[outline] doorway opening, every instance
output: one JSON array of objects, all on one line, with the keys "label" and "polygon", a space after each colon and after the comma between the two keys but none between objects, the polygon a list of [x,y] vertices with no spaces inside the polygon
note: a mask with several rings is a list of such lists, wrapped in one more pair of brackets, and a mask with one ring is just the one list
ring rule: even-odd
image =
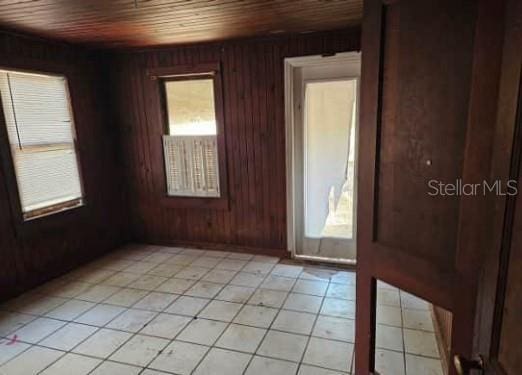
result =
[{"label": "doorway opening", "polygon": [[320,56],[299,57],[285,59],[287,155],[287,175],[288,229],[289,249],[295,258],[341,263],[355,264],[356,256],[356,180],[358,117],[358,100],[360,69],[360,52],[349,52],[326,57]]}]

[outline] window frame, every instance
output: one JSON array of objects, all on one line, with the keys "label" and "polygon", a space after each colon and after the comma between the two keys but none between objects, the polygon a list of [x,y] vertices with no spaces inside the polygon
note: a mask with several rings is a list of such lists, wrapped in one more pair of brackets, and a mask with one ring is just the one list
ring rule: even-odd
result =
[{"label": "window frame", "polygon": [[[146,70],[148,90],[144,95],[151,94],[151,108],[152,114],[149,118],[149,125],[152,130],[150,147],[153,160],[153,175],[155,195],[161,205],[173,208],[203,208],[225,210],[229,210],[228,178],[227,167],[226,134],[223,105],[224,101],[220,63],[212,63],[196,64],[154,68]],[[163,136],[168,134],[169,124],[165,82],[177,80],[204,79],[213,79],[216,128],[216,137],[218,158],[220,197],[182,196],[168,196],[166,170],[163,146]]]},{"label": "window frame", "polygon": [[0,65],[0,69],[6,71],[64,78],[67,94],[68,104],[71,114],[73,141],[81,189],[81,197],[75,199],[44,207],[25,213],[22,206],[14,159],[9,138],[3,108],[0,104],[0,159],[5,178],[5,185],[16,232],[26,231],[36,225],[35,230],[40,230],[42,223],[50,227],[57,227],[65,220],[69,220],[74,217],[86,215],[87,198],[86,187],[83,170],[77,128],[77,119],[74,109],[69,72],[65,72],[56,67],[29,60],[15,65]]}]

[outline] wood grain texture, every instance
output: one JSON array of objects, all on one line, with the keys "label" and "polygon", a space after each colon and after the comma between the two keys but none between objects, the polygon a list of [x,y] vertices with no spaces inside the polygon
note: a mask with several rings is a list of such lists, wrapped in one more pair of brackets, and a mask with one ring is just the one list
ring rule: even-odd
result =
[{"label": "wood grain texture", "polygon": [[[450,185],[462,178],[466,183],[489,182],[493,143],[502,39],[502,3],[487,1],[467,1],[434,0],[419,2],[403,0],[394,1],[366,0],[362,40],[362,72],[360,136],[359,176],[358,190],[368,195],[358,203],[358,244],[356,370],[358,374],[371,373],[374,363],[374,318],[368,314],[374,307],[371,284],[377,278],[453,312],[451,356],[456,353],[471,358],[477,287],[481,256],[487,250],[492,233],[490,200],[479,194],[472,196],[446,195],[430,196],[429,181],[434,179]],[[456,369],[452,366],[448,372],[453,375]]]},{"label": "wood grain texture", "polygon": [[[115,128],[111,126],[111,114],[107,105],[109,97],[104,81],[106,75],[97,56],[83,50],[60,44],[0,33],[0,54],[2,58],[2,67],[48,72],[61,72],[67,76],[70,86],[70,92],[79,144],[80,160],[86,195],[86,207],[23,223],[19,220],[21,213],[13,211],[12,199],[7,190],[14,182],[13,171],[2,162],[0,171],[0,300],[35,286],[123,243],[127,239],[125,206],[120,192],[122,183],[118,165],[118,154]],[[1,148],[7,148],[6,139],[2,139]]]},{"label": "wood grain texture", "polygon": [[[253,39],[134,52],[118,53],[107,57],[112,59],[114,96],[118,115],[117,123],[120,128],[133,233],[136,240],[158,243],[224,244],[236,247],[244,246],[282,255],[286,254],[286,199],[283,59],[287,57],[357,50],[359,46],[359,29],[314,33],[300,36]],[[222,73],[226,147],[227,153],[229,209],[185,208],[167,207],[154,199],[158,181],[154,174],[163,169],[154,156],[161,146],[156,124],[150,122],[159,104],[150,93],[151,88],[146,73],[147,69],[207,62],[220,62]]]},{"label": "wood grain texture", "polygon": [[362,17],[362,0],[336,0],[332,1],[316,0],[272,0],[268,1],[250,0],[219,0],[215,1],[199,0],[113,0],[109,1],[95,0],[76,0],[72,1],[54,0],[9,0],[0,2],[0,25],[8,28],[72,42],[88,43],[93,45],[115,47],[189,43],[282,33],[291,33],[321,31],[359,25]]},{"label": "wood grain texture", "polygon": [[450,368],[453,364],[450,356],[451,350],[452,324],[452,313],[448,311],[437,306],[432,306],[432,314],[433,316],[435,333],[440,354],[444,373],[448,374]]}]

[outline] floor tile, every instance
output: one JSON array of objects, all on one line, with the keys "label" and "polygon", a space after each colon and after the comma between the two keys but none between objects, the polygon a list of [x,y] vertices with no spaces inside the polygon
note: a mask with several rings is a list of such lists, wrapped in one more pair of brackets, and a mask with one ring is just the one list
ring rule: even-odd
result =
[{"label": "floor tile", "polygon": [[312,334],[314,336],[329,339],[339,340],[354,343],[355,341],[355,321],[350,319],[346,319],[335,317],[329,316],[319,315]]},{"label": "floor tile", "polygon": [[227,259],[229,258],[221,260],[219,264],[217,264],[215,268],[218,269],[228,270],[233,271],[239,271],[244,267],[247,262],[246,260],[232,259]]},{"label": "floor tile", "polygon": [[254,256],[253,254],[245,253],[239,253],[231,252],[227,257],[228,259],[239,260],[247,261],[254,258]]},{"label": "floor tile", "polygon": [[191,256],[193,261],[195,259],[198,257],[204,256],[207,251],[206,250],[196,249],[188,249],[186,248],[182,250],[181,254],[187,256]]},{"label": "floor tile", "polygon": [[242,375],[249,362],[251,355],[216,348],[212,348],[207,355],[193,373],[195,375]]},{"label": "floor tile", "polygon": [[377,324],[376,331],[376,348],[393,350],[402,352],[404,349],[402,330],[401,328],[397,327],[388,326],[380,324]]},{"label": "floor tile", "polygon": [[355,285],[356,280],[356,276],[355,272],[343,271],[338,271],[333,275],[332,275],[330,279],[332,283],[339,283],[349,285]]},{"label": "floor tile", "polygon": [[331,277],[337,272],[334,270],[327,269],[310,266],[305,266],[302,273],[299,275],[299,279],[315,281],[329,282]]},{"label": "floor tile", "polygon": [[191,321],[190,317],[162,313],[157,316],[140,331],[140,334],[160,337],[168,339],[172,339]]},{"label": "floor tile", "polygon": [[220,283],[225,284],[232,280],[236,273],[235,271],[222,270],[214,269],[207,273],[202,279],[203,281],[207,281],[216,283]]},{"label": "floor tile", "polygon": [[[299,370],[298,375],[343,375],[348,374],[344,372],[340,372],[332,370],[325,369],[313,366],[302,364]],[[389,375],[387,374],[381,374],[384,375]]]},{"label": "floor tile", "polygon": [[136,335],[116,351],[110,358],[112,360],[138,366],[145,366],[155,358],[167,345],[169,341],[164,339],[140,335]]},{"label": "floor tile", "polygon": [[115,271],[109,270],[100,269],[96,269],[84,273],[81,277],[78,278],[78,280],[94,284],[100,283],[115,274]]},{"label": "floor tile", "polygon": [[192,297],[188,296],[181,296],[172,304],[164,311],[166,312],[176,314],[191,316],[196,316],[210,301],[210,299]]},{"label": "floor tile", "polygon": [[340,371],[348,372],[351,364],[353,352],[353,344],[311,337],[309,344],[303,359],[303,363]]},{"label": "floor tile", "polygon": [[268,328],[274,319],[279,310],[271,308],[259,306],[253,306],[245,305],[233,321],[235,323],[237,323],[257,327],[264,328]]},{"label": "floor tile", "polygon": [[376,317],[377,323],[400,327],[402,326],[402,322],[401,309],[398,307],[382,305],[377,305],[376,311],[377,309]]},{"label": "floor tile", "polygon": [[274,268],[271,273],[272,274],[278,276],[288,277],[292,278],[296,278],[300,275],[303,270],[302,266],[291,265],[279,264],[274,267]]},{"label": "floor tile", "polygon": [[348,285],[342,284],[338,284],[332,283],[328,288],[326,295],[331,298],[338,298],[350,300],[355,300],[355,293],[356,291],[355,286]]},{"label": "floor tile", "polygon": [[34,320],[13,333],[13,335],[17,335],[18,340],[28,343],[36,343],[40,341],[54,332],[65,325],[66,323],[62,321],[57,320],[48,318],[39,318]]},{"label": "floor tile", "polygon": [[404,329],[404,339],[405,351],[410,354],[422,355],[425,356],[439,358],[439,353],[435,335],[434,333],[423,331],[407,329]]},{"label": "floor tile", "polygon": [[378,288],[377,291],[377,304],[381,305],[385,305],[397,307],[400,307],[400,299],[398,290],[382,288]]},{"label": "floor tile", "polygon": [[143,290],[150,291],[154,290],[169,279],[165,277],[147,274],[140,277],[140,278],[130,284],[128,287]]},{"label": "floor tile", "polygon": [[326,297],[324,300],[320,313],[324,315],[336,316],[337,317],[355,319],[355,302],[346,300],[331,298]]},{"label": "floor tile", "polygon": [[95,304],[91,302],[76,300],[70,300],[62,305],[52,310],[45,314],[48,317],[61,320],[65,320],[69,321],[74,319],[93,307]]},{"label": "floor tile", "polygon": [[197,259],[190,265],[195,266],[196,266],[208,268],[212,268],[216,266],[222,259],[214,257],[208,257],[204,256]]},{"label": "floor tile", "polygon": [[63,288],[54,292],[53,295],[64,298],[74,298],[82,293],[88,289],[92,287],[92,284],[82,282],[72,281],[68,281]]},{"label": "floor tile", "polygon": [[103,281],[103,284],[106,285],[120,287],[125,287],[139,278],[140,276],[139,274],[127,272],[118,272],[113,275],[107,279]]},{"label": "floor tile", "polygon": [[271,328],[287,332],[309,335],[312,330],[316,317],[316,315],[314,314],[293,311],[281,310],[277,316]]},{"label": "floor tile", "polygon": [[224,286],[223,284],[210,283],[210,282],[199,281],[183,294],[190,296],[205,298],[214,298],[220,291]]},{"label": "floor tile", "polygon": [[64,356],[54,363],[44,371],[39,374],[44,375],[70,375],[73,369],[75,375],[86,375],[90,373],[93,369],[101,363],[101,360],[79,355],[77,354],[69,353]]},{"label": "floor tile", "polygon": [[199,317],[209,319],[218,320],[226,322],[232,321],[239,311],[243,305],[235,303],[215,300],[211,302],[200,312]]},{"label": "floor tile", "polygon": [[218,250],[207,250],[204,254],[205,257],[226,258],[231,254],[231,252]]},{"label": "floor tile", "polygon": [[429,309],[429,303],[426,301],[411,294],[407,293],[403,291],[400,291],[400,295],[401,303],[402,308],[411,309],[416,309],[428,311]]},{"label": "floor tile", "polygon": [[279,262],[280,259],[276,257],[264,255],[256,255],[250,259],[257,262],[270,263],[275,264]]},{"label": "floor tile", "polygon": [[39,345],[65,351],[69,351],[97,331],[98,328],[86,325],[74,323],[69,323],[39,343]]},{"label": "floor tile", "polygon": [[0,351],[0,366],[13,358],[17,355],[30,347],[32,345],[18,341],[13,341],[12,338],[0,338],[0,347],[2,348]]},{"label": "floor tile", "polygon": [[425,375],[443,375],[443,372],[440,360],[416,356],[414,355],[406,354],[406,374]]},{"label": "floor tile", "polygon": [[105,300],[104,299],[104,303],[109,304],[127,307],[130,307],[144,297],[148,292],[144,290],[132,289],[128,288],[124,288],[114,294]]},{"label": "floor tile", "polygon": [[151,292],[151,293],[147,295],[135,304],[132,307],[146,310],[160,312],[164,310],[173,302],[179,297],[178,295],[166,293],[155,292]]},{"label": "floor tile", "polygon": [[155,317],[157,313],[149,311],[135,309],[131,309],[124,312],[117,317],[108,324],[106,326],[107,328],[114,329],[135,333],[139,331],[144,327]]},{"label": "floor tile", "polygon": [[197,282],[195,280],[191,280],[172,278],[165,282],[155,289],[156,291],[177,294],[182,294]]},{"label": "floor tile", "polygon": [[199,280],[210,271],[209,270],[208,268],[193,266],[195,265],[192,265],[185,268],[176,274],[176,277],[179,278],[193,280]]},{"label": "floor tile", "polygon": [[[292,290],[293,293],[299,293],[312,295],[319,296],[324,296],[328,287],[328,283],[326,282],[309,280],[299,279],[294,286]],[[331,285],[337,285],[336,283]]]},{"label": "floor tile", "polygon": [[239,272],[230,282],[230,284],[240,286],[250,287],[255,288],[259,286],[263,281],[265,276],[263,275],[258,275],[250,273],[243,272]]},{"label": "floor tile", "polygon": [[309,337],[276,331],[269,331],[266,336],[257,352],[257,354],[264,356],[275,358],[288,360],[296,362],[300,361]]},{"label": "floor tile", "polygon": [[375,349],[375,367],[377,371],[381,374],[386,375],[405,375],[404,358],[404,354],[397,352],[388,350],[380,349]]},{"label": "floor tile", "polygon": [[314,313],[318,313],[321,307],[322,297],[300,294],[294,293],[290,293],[286,300],[285,304],[283,306],[284,309],[295,310],[305,312]]},{"label": "floor tile", "polygon": [[167,263],[162,263],[157,266],[148,272],[148,274],[165,277],[169,278],[173,277],[173,276],[184,268],[184,266]]},{"label": "floor tile", "polygon": [[143,261],[148,262],[159,264],[163,263],[169,259],[173,256],[173,254],[156,252],[143,259]]},{"label": "floor tile", "polygon": [[296,279],[271,275],[269,275],[264,281],[261,285],[261,288],[268,289],[276,290],[285,291],[289,292],[292,288],[296,281]]},{"label": "floor tile", "polygon": [[227,323],[199,318],[200,319],[193,319],[177,338],[179,340],[203,345],[212,346],[225,329],[227,327]]},{"label": "floor tile", "polygon": [[234,324],[231,324],[219,339],[216,345],[218,347],[245,352],[254,353],[262,340],[267,330],[263,329],[257,328]]},{"label": "floor tile", "polygon": [[149,366],[149,368],[162,371],[166,371],[182,375],[190,375],[194,369],[209,349],[204,346],[181,342],[174,341],[164,349],[161,354],[157,356]]},{"label": "floor tile", "polygon": [[197,256],[185,254],[178,254],[167,260],[167,263],[181,265],[187,266],[194,261],[197,257]]},{"label": "floor tile", "polygon": [[108,361],[104,361],[101,365],[94,370],[90,375],[137,375],[141,373],[142,368],[129,365],[112,362]]},{"label": "floor tile", "polygon": [[10,333],[19,329],[36,318],[35,316],[30,315],[21,313],[13,312],[4,312],[0,311],[0,336],[7,335]]},{"label": "floor tile", "polygon": [[124,271],[129,272],[131,272],[139,274],[144,274],[148,272],[157,266],[157,263],[145,262],[141,260],[140,261],[135,263],[128,267],[124,269]]},{"label": "floor tile", "polygon": [[52,349],[33,346],[8,362],[0,368],[0,374],[13,375],[36,375],[63,355],[66,353]]},{"label": "floor tile", "polygon": [[106,358],[109,356],[133,335],[129,333],[111,330],[102,328],[91,336],[86,340],[71,351],[77,353],[102,358]]},{"label": "floor tile", "polygon": [[433,332],[434,328],[432,317],[430,311],[419,310],[403,309],[402,312],[403,320],[403,324],[404,328],[423,330]]},{"label": "floor tile", "polygon": [[111,305],[106,305],[102,304],[94,307],[90,310],[81,315],[74,320],[75,322],[92,325],[96,326],[101,327],[105,325],[124,311],[127,310],[123,307]]},{"label": "floor tile", "polygon": [[298,364],[286,361],[256,356],[254,356],[244,375],[291,375],[297,373]]},{"label": "floor tile", "polygon": [[246,303],[255,290],[255,288],[238,286],[230,285],[225,286],[215,298],[219,300],[222,300],[230,302],[241,303]]},{"label": "floor tile", "polygon": [[243,267],[242,272],[255,273],[253,274],[265,275],[269,273],[274,268],[274,264],[268,263],[258,262],[252,261],[248,263]]},{"label": "floor tile", "polygon": [[86,290],[74,298],[81,300],[98,303],[101,302],[113,294],[117,292],[120,288],[106,285],[95,285],[90,288]]},{"label": "floor tile", "polygon": [[254,305],[272,307],[276,308],[280,308],[283,304],[289,292],[283,291],[264,289],[258,289],[250,299],[248,303]]}]

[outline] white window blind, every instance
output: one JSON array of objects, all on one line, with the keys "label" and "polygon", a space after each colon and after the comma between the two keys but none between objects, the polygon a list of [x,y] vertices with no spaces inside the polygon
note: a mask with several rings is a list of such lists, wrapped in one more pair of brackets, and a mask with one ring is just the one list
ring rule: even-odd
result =
[{"label": "white window blind", "polygon": [[218,155],[217,148],[216,136],[169,136],[165,135],[163,139],[168,196],[185,196],[216,197],[220,197],[219,182]]},{"label": "white window blind", "polygon": [[220,197],[217,138],[217,128],[213,77],[205,75],[200,77],[187,79],[177,79],[164,81],[168,118],[167,134],[163,139],[168,196]]},{"label": "white window blind", "polygon": [[6,71],[0,71],[0,91],[6,126],[14,164],[22,210],[26,218],[36,216],[50,208],[57,210],[64,209],[64,204],[68,206],[81,204],[83,194],[75,147],[74,130],[66,79],[62,77]]}]

